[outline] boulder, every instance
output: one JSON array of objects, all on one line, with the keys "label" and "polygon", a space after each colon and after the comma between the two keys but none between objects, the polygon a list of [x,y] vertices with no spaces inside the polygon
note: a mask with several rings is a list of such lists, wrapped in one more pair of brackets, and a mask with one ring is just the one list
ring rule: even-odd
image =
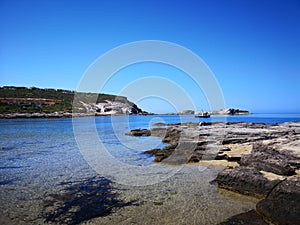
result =
[{"label": "boulder", "polygon": [[280,180],[270,180],[266,178],[263,174],[259,172],[256,168],[240,166],[233,169],[227,169],[219,173],[215,180],[218,184],[219,187],[238,192],[243,194],[250,195],[258,197],[266,197],[271,190],[278,184],[282,181]]},{"label": "boulder", "polygon": [[261,200],[256,206],[257,212],[267,221],[273,224],[282,224],[291,225],[300,224],[300,176],[293,176],[283,181],[274,188],[272,190],[266,199]]}]

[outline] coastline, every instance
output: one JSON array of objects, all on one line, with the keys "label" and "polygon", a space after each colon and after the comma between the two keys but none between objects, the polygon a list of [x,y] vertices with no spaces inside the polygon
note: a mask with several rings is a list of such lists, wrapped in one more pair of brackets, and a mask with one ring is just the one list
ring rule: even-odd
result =
[{"label": "coastline", "polygon": [[[145,155],[146,148],[140,151],[139,156],[148,158],[150,165],[179,168],[178,172],[166,180],[147,186],[125,186],[100,177],[97,178],[84,161],[80,161],[81,157],[73,140],[71,121],[62,123],[59,119],[50,122],[37,119],[31,128],[26,121],[22,125],[22,120],[10,121],[1,120],[5,124],[10,124],[14,127],[20,125],[21,130],[26,131],[25,135],[20,135],[20,131],[16,131],[14,136],[10,133],[8,137],[16,137],[7,142],[1,150],[7,155],[7,162],[9,166],[3,172],[7,171],[7,179],[2,182],[3,203],[7,203],[2,206],[4,214],[3,223],[43,224],[46,220],[51,224],[61,223],[70,224],[75,223],[82,216],[82,224],[176,224],[180,223],[221,224],[229,217],[234,221],[243,219],[247,225],[254,218],[260,218],[256,210],[256,206],[265,214],[270,211],[263,210],[271,203],[279,209],[276,215],[281,215],[285,208],[297,207],[292,205],[293,201],[286,198],[287,194],[296,199],[297,182],[294,178],[298,176],[297,163],[298,159],[290,158],[290,154],[286,154],[286,150],[298,150],[300,146],[294,145],[299,139],[299,122],[286,122],[281,124],[245,123],[238,122],[218,123],[189,123],[181,123],[178,116],[165,116],[165,123],[151,120],[155,117],[139,117],[143,122],[135,127],[144,127],[152,121],[157,124],[151,124],[150,135],[158,136],[175,143],[177,136],[182,143],[177,150],[183,150],[189,156],[194,155],[192,162],[187,162],[189,158],[184,161],[178,151],[173,163],[166,161],[170,156],[160,162],[152,163],[153,158]],[[274,197],[278,194],[271,194],[272,190],[277,193],[286,185],[292,187],[289,193],[283,192],[286,204],[283,208]],[[259,170],[240,165],[241,159],[245,159],[243,163],[252,163],[254,167],[265,165],[269,166]],[[12,165],[11,158],[20,159],[19,153],[23,153],[28,152],[20,162]],[[130,141],[136,140],[137,148],[142,148],[140,140],[148,137],[139,138],[129,137]],[[29,133],[32,140],[37,140],[26,143],[22,137],[28,137]],[[35,153],[32,146],[36,149],[49,149],[49,151]],[[104,206],[102,211],[95,211],[95,205]],[[27,176],[31,182],[16,181]],[[258,191],[262,194],[268,193],[269,199],[261,195],[254,195]],[[20,151],[16,150],[18,145],[11,146],[10,142],[19,143]],[[120,147],[116,157],[124,157]],[[282,172],[288,175],[278,175],[278,168],[283,168]],[[277,164],[276,156],[281,158],[282,164]],[[97,122],[104,121],[110,122],[110,118],[103,118]],[[145,130],[135,130],[142,134],[149,133]],[[193,162],[203,153],[200,162]],[[268,167],[276,172],[265,172]],[[128,127],[124,126],[123,133],[128,132]],[[252,143],[261,143],[255,149]],[[190,120],[193,116],[186,116],[186,121]],[[182,164],[176,163],[176,159],[182,160]],[[217,148],[224,153],[212,151]],[[159,157],[163,156],[162,152],[157,151]],[[261,163],[257,160],[270,159]],[[196,152],[192,151],[194,146],[198,148]],[[218,155],[218,161],[211,158]],[[60,143],[61,135],[66,135]],[[278,149],[277,154],[269,154]],[[259,155],[265,156],[261,158],[254,158]],[[289,175],[294,169],[296,174]],[[247,193],[241,193],[246,187]],[[292,216],[285,214],[285,219]],[[24,165],[22,168],[12,166]],[[158,143],[163,139],[157,138]],[[135,180],[136,176],[129,179]],[[14,185],[14,190],[9,189]]]},{"label": "coastline", "polygon": [[82,117],[101,116],[116,116],[135,115],[144,116],[151,115],[155,115],[150,113],[132,114],[113,114],[93,113],[80,113],[60,112],[56,112],[54,113],[18,113],[4,114],[0,114],[0,119],[5,119],[24,118],[63,118]]},{"label": "coastline", "polygon": [[[170,165],[194,164],[208,166],[222,166],[226,169],[220,171],[212,183],[216,184],[220,189],[224,189],[260,199],[256,206],[256,210],[251,210],[227,219],[223,224],[231,224],[237,221],[242,222],[246,224],[254,218],[261,224],[267,224],[269,223],[280,224],[287,222],[286,224],[294,224],[300,220],[300,216],[296,212],[300,212],[300,121],[277,124],[251,123],[236,122],[234,123],[210,123],[202,122],[199,124],[188,123],[182,124],[165,124],[166,127],[153,128],[149,130],[145,130],[136,129],[126,133],[127,135],[136,136],[157,136],[162,137],[162,142],[169,145],[162,148],[152,149],[144,153],[155,156],[155,162]],[[276,210],[276,215],[272,212]],[[161,126],[164,124],[157,124]]]}]

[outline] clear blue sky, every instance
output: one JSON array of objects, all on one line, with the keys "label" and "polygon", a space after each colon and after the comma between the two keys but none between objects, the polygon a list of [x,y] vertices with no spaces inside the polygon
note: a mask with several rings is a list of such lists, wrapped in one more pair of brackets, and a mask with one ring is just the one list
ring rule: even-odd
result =
[{"label": "clear blue sky", "polygon": [[[227,106],[243,108],[256,112],[300,112],[300,0],[243,0],[181,1],[155,0],[151,1],[133,0],[90,0],[85,1],[57,0],[0,0],[1,43],[0,62],[0,85],[30,86],[75,89],[88,66],[97,58],[108,50],[129,42],[143,40],[162,40],[176,43],[191,50],[202,58],[214,73],[222,89]],[[124,75],[115,75],[103,91],[116,94],[129,82],[144,76],[163,76],[180,84],[183,89],[187,89],[199,109],[208,107],[191,82],[176,70],[159,65],[147,65],[128,68],[123,71]],[[140,104],[150,111],[168,111],[169,107],[160,101],[148,99]]]}]

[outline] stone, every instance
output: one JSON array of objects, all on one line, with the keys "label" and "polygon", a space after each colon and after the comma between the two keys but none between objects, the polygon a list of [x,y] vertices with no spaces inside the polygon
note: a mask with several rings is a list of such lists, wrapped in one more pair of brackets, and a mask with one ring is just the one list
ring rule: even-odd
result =
[{"label": "stone", "polygon": [[218,174],[215,180],[218,184],[219,187],[238,192],[243,194],[250,195],[258,197],[266,197],[271,190],[278,184],[282,181],[280,180],[269,180],[261,173],[256,169],[252,167],[247,167],[241,166],[233,169],[227,169],[223,171]]},{"label": "stone", "polygon": [[300,176],[293,176],[283,181],[275,187],[272,190],[266,199],[261,200],[256,207],[258,213],[267,221],[273,224],[284,224],[291,225],[300,224]]}]

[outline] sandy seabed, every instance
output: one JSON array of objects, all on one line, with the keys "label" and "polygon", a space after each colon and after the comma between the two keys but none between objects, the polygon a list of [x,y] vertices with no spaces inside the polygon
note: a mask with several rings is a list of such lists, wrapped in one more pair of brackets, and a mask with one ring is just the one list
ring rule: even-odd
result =
[{"label": "sandy seabed", "polygon": [[82,224],[217,224],[232,216],[255,208],[258,199],[241,195],[239,194],[217,188],[217,184],[210,184],[223,168],[218,166],[210,166],[205,169],[196,164],[187,164],[180,171],[170,178],[162,182],[157,183],[153,185],[135,187],[125,186],[121,186],[121,193],[120,197],[126,202],[135,202],[135,204],[118,209],[109,215],[92,219]]}]

